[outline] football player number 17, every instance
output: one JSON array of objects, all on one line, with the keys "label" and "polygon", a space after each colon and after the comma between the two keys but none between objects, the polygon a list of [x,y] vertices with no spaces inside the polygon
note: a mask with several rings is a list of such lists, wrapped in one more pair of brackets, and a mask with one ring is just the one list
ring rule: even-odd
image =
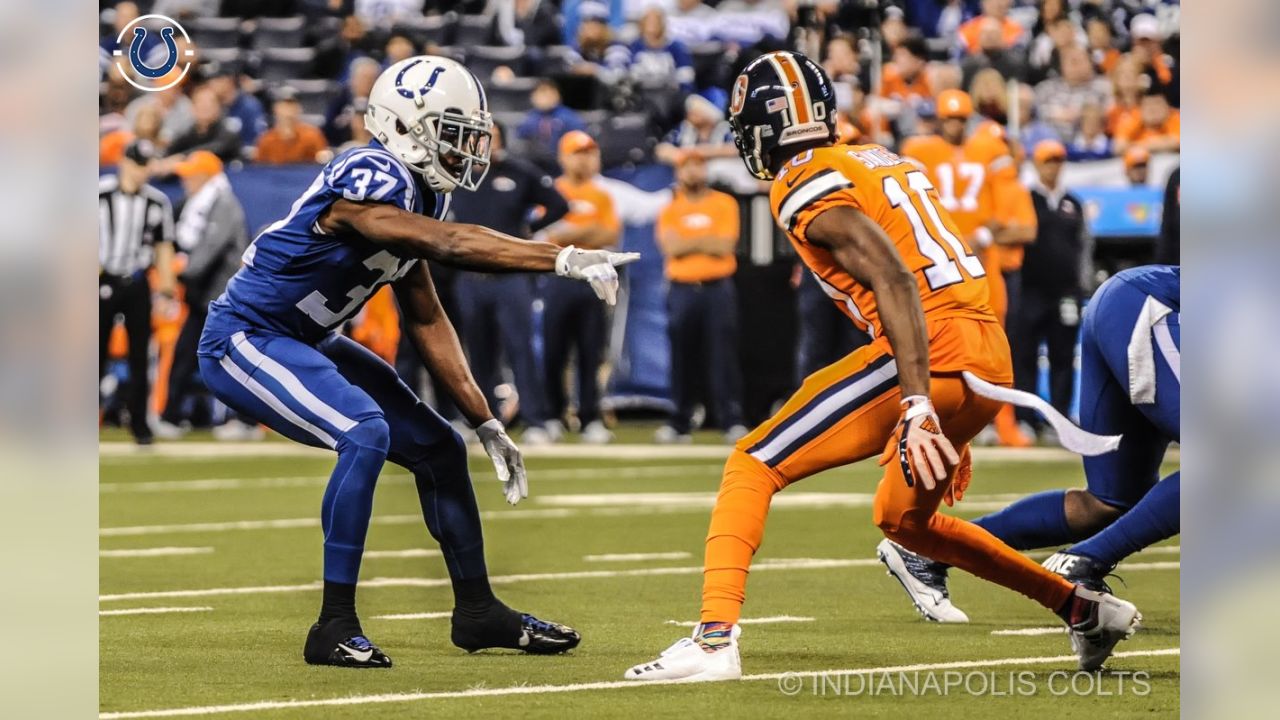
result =
[{"label": "football player number 17", "polygon": [[910,191],[919,199],[919,205],[927,216],[927,221],[898,180],[892,176],[884,178],[883,189],[892,207],[903,210],[909,220],[920,253],[932,263],[924,269],[924,275],[931,289],[935,290],[964,281],[958,263],[971,278],[983,277],[985,273],[981,261],[969,252],[957,236],[944,225],[932,198],[927,193],[934,187],[922,172],[913,171],[906,174]]}]

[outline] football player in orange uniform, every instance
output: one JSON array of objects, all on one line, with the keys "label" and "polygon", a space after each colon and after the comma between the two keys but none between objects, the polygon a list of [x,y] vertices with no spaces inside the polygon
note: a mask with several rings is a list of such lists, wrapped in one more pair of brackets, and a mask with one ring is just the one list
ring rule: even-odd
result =
[{"label": "football player in orange uniform", "polygon": [[995,415],[999,404],[974,393],[960,376],[964,370],[993,383],[1008,385],[1012,380],[1008,342],[988,303],[987,273],[962,236],[925,173],[879,145],[835,145],[834,92],[823,70],[803,55],[784,51],[767,54],[749,64],[736,81],[729,111],[737,145],[751,173],[771,183],[772,212],[806,265],[845,314],[874,341],[806,379],[802,386],[775,416],[739,441],[727,462],[706,543],[701,621],[693,633],[650,662],[629,668],[623,677],[635,680],[713,680],[741,678],[738,625],[750,561],[761,542],[771,497],[791,483],[825,470],[878,456],[886,469],[875,495],[873,517],[886,536],[905,547],[1027,595],[1066,620],[1082,668],[1097,669],[1119,641],[1131,634],[1140,617],[1132,603],[1078,586],[1036,564],[972,523],[935,512],[942,501],[953,502],[963,494],[970,472],[967,444]]},{"label": "football player in orange uniform", "polygon": [[[950,214],[969,246],[975,248],[987,273],[992,310],[1003,324],[1008,310],[1008,296],[1003,273],[1020,268],[1024,245],[1034,241],[1036,234],[1036,217],[1029,191],[1018,179],[1017,166],[1000,125],[990,121],[982,122],[966,137],[967,124],[973,112],[972,101],[966,92],[949,89],[939,94],[937,108],[941,134],[908,138],[903,144],[901,154],[920,165],[938,192],[941,204]],[[998,415],[995,423],[1001,443],[1010,446],[1026,446],[1032,442],[1018,430],[1012,407],[1004,406]]]}]

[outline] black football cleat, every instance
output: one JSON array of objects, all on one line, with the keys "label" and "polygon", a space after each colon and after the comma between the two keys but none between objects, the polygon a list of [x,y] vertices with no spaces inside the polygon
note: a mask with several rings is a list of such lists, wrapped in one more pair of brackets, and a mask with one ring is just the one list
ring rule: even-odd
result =
[{"label": "black football cleat", "polygon": [[358,627],[349,622],[331,621],[322,625],[319,621],[311,627],[304,649],[304,659],[309,665],[326,665],[349,668],[392,668],[392,660],[365,637]]},{"label": "black football cleat", "polygon": [[1112,594],[1112,590],[1105,579],[1114,569],[1115,565],[1106,565],[1086,556],[1060,551],[1053,554],[1042,563],[1043,567],[1063,577],[1069,581],[1097,592]]},{"label": "black football cleat", "polygon": [[540,620],[531,615],[515,612],[501,603],[496,603],[480,618],[461,614],[456,607],[453,614],[451,639],[454,645],[470,653],[485,649],[497,648],[517,650],[532,654],[558,654],[572,649],[580,643],[581,637],[578,632],[562,624]]}]

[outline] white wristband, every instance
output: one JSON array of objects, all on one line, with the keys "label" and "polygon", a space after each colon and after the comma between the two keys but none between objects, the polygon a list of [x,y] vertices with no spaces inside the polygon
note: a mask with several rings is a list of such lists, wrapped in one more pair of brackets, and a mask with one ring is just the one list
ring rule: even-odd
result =
[{"label": "white wristband", "polygon": [[927,396],[921,395],[908,396],[901,401],[905,409],[903,419],[909,421],[917,417],[934,414],[934,409],[930,400]]}]

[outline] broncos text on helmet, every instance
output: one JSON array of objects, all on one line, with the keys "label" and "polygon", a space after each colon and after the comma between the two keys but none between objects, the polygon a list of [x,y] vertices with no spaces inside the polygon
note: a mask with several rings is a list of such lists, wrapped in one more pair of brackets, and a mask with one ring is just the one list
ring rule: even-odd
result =
[{"label": "broncos text on helmet", "polygon": [[749,171],[760,180],[772,180],[777,165],[787,158],[774,152],[783,146],[815,142],[833,142],[836,136],[835,97],[831,81],[821,67],[802,54],[789,51],[778,51],[763,55],[747,65],[735,81],[729,111],[736,146]]}]

